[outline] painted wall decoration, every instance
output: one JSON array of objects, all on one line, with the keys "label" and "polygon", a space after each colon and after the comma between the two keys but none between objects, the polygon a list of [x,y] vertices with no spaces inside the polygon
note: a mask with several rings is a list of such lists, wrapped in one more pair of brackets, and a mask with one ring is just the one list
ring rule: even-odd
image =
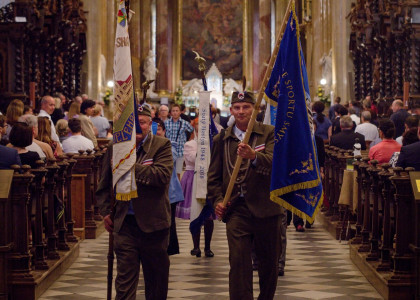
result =
[{"label": "painted wall decoration", "polygon": [[218,0],[183,0],[182,41],[182,80],[189,80],[200,77],[196,61],[194,61],[195,55],[192,50],[196,51],[207,60],[208,67],[215,63],[225,78],[228,77],[239,81],[242,77],[243,71],[243,0],[222,1]]}]

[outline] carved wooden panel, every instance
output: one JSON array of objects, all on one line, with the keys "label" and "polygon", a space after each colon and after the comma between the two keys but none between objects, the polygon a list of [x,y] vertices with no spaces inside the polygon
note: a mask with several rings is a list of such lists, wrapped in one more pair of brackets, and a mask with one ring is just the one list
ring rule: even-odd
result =
[{"label": "carved wooden panel", "polygon": [[404,0],[359,0],[352,8],[349,18],[351,24],[350,47],[354,63],[355,91],[356,100],[361,100],[369,95],[376,99],[383,99],[389,102],[396,98],[403,98],[405,83],[409,82],[408,103],[409,107],[420,104],[420,24],[413,24],[411,20],[411,11],[413,7],[420,7],[420,1]]},{"label": "carved wooden panel", "polygon": [[[0,9],[0,50],[0,110],[5,112],[5,108],[12,98],[19,98],[28,103],[30,85],[36,86],[34,93],[36,106],[39,106],[39,100],[43,95],[61,92],[69,97],[73,97],[80,93],[80,73],[83,60],[83,55],[86,51],[86,19],[84,15],[82,0],[28,0],[11,3]],[[27,18],[21,21],[16,23],[16,16]]]}]

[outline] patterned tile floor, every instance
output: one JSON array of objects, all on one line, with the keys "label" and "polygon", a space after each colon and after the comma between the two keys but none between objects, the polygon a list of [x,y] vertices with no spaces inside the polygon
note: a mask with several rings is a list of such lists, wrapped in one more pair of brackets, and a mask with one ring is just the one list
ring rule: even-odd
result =
[{"label": "patterned tile floor", "polygon": [[[303,233],[297,233],[292,225],[287,229],[288,241],[285,277],[279,277],[275,299],[293,300],[304,299],[353,299],[362,300],[382,298],[352,263],[349,258],[348,246],[333,239],[319,224],[315,223],[314,227]],[[209,299],[228,299],[228,250],[224,223],[216,221],[212,244],[215,257],[211,258],[202,257],[200,258],[192,257],[189,253],[192,248],[192,243],[188,228],[189,222],[177,218],[177,228],[181,254],[171,257],[168,299],[200,300]],[[67,299],[106,299],[106,287],[108,234],[105,233],[95,240],[86,240],[82,242],[79,257],[73,265],[41,296],[40,300]],[[144,285],[140,279],[137,299],[144,299]],[[258,277],[255,271],[254,276],[254,297],[258,296]]]}]

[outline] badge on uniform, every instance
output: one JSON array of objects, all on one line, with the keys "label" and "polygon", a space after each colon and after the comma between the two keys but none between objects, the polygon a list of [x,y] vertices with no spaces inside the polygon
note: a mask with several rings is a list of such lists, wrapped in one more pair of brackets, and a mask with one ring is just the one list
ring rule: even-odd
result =
[{"label": "badge on uniform", "polygon": [[153,163],[153,159],[147,159],[143,161],[142,165],[152,165]]},{"label": "badge on uniform", "polygon": [[256,146],[254,150],[258,152],[264,150],[265,148],[265,144],[261,144],[261,145]]}]

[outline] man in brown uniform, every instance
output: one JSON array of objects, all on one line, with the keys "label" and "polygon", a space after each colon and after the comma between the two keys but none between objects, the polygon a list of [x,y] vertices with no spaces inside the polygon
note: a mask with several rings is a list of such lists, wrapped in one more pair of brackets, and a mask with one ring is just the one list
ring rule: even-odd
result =
[{"label": "man in brown uniform", "polygon": [[[270,200],[270,180],[274,143],[274,127],[258,123],[254,125],[248,145],[240,142],[244,136],[254,108],[255,101],[252,94],[247,92],[235,92],[232,96],[232,104],[230,111],[235,118],[235,124],[216,136],[214,140],[211,156],[211,161],[208,174],[208,199],[214,203],[216,214],[226,219],[226,228],[229,250],[230,271],[229,276],[229,291],[231,300],[253,300],[252,269],[251,250],[254,242],[257,257],[259,261],[258,268],[260,287],[260,294],[258,298],[266,300],[273,299],[276,288],[278,273],[278,261],[281,249],[280,236],[280,230],[281,226],[280,217],[284,212],[280,206]],[[241,156],[243,160],[228,207],[224,207],[221,203],[229,183],[237,155]]]},{"label": "man in brown uniform", "polygon": [[173,167],[173,161],[170,141],[165,138],[153,135],[150,129],[152,124],[150,108],[146,105],[139,110],[139,121],[142,133],[137,135],[137,160],[135,166],[135,174],[137,185],[138,198],[134,198],[130,201],[116,201],[114,223],[106,211],[108,204],[109,190],[112,185],[112,176],[110,160],[112,147],[108,149],[107,155],[108,159],[104,164],[100,183],[96,194],[98,198],[106,229],[114,234],[114,248],[117,258],[116,299],[136,299],[136,294],[141,261],[145,284],[145,293],[146,299],[160,300],[166,299],[168,290],[169,262],[167,251],[169,240],[170,214],[170,205],[168,195],[168,190]]}]

